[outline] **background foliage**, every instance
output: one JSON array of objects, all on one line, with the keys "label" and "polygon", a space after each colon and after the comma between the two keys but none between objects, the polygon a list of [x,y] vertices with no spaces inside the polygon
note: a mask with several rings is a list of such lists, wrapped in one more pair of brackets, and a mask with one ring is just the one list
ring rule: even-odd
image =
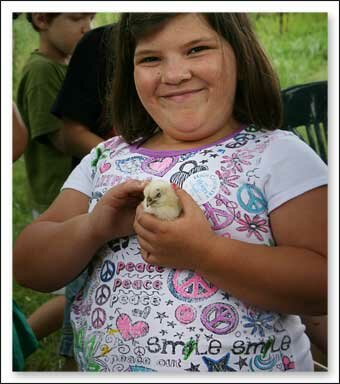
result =
[{"label": "background foliage", "polygon": [[[263,14],[253,13],[251,17],[258,35],[273,64],[279,75],[282,89],[297,84],[327,79],[327,13],[301,13],[279,14],[267,13]],[[13,24],[14,51],[13,56],[13,98],[16,99],[16,92],[20,77],[21,70],[31,51],[38,47],[38,35],[22,14]],[[22,157],[13,166],[13,242],[20,232],[31,220],[31,208],[26,195],[26,176]],[[58,345],[60,338],[60,330],[42,340],[40,349],[27,359],[26,371],[57,371],[62,369],[63,358],[58,355]],[[44,302],[53,296],[49,294],[40,293],[21,287],[14,282],[13,287],[13,297],[21,307],[27,316]],[[117,19],[117,14],[109,13],[96,14],[94,27],[110,23]]]}]

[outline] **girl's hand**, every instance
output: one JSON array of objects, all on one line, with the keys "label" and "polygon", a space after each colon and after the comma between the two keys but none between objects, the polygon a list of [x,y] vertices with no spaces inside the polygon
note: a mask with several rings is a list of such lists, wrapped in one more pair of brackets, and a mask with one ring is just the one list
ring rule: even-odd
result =
[{"label": "girl's hand", "polygon": [[137,207],[143,199],[143,190],[147,182],[135,180],[129,180],[110,189],[98,202],[91,213],[89,213],[89,220],[91,233],[102,244],[114,238],[116,238],[130,235],[134,233],[133,224]]},{"label": "girl's hand", "polygon": [[149,263],[179,269],[188,269],[195,270],[200,263],[200,260],[205,260],[209,249],[215,236],[210,226],[201,209],[188,193],[181,189],[175,189],[183,207],[183,212],[179,218],[172,221],[163,221],[149,214],[144,212],[142,205],[137,208],[134,227],[141,249],[144,260]]}]

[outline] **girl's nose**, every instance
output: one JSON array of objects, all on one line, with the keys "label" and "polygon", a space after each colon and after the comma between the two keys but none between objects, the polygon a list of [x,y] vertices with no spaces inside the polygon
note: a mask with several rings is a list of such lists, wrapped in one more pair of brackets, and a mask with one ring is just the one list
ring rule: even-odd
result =
[{"label": "girl's nose", "polygon": [[172,84],[178,84],[185,80],[189,80],[192,76],[191,71],[187,64],[184,60],[175,60],[177,61],[173,61],[170,63],[164,63],[161,74],[162,80],[163,83]]}]

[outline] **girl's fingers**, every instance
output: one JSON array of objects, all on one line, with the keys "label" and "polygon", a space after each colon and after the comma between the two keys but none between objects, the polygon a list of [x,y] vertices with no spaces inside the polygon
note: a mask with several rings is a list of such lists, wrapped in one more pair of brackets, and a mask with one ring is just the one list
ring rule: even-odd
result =
[{"label": "girl's fingers", "polygon": [[156,234],[162,232],[167,232],[166,228],[169,223],[167,221],[161,220],[152,215],[148,213],[143,213],[136,217],[136,221],[145,229],[151,233]]},{"label": "girl's fingers", "polygon": [[193,209],[199,208],[196,202],[189,193],[187,193],[184,189],[178,188],[176,188],[175,191],[180,201],[183,208],[184,212],[187,212]]},{"label": "girl's fingers", "polygon": [[118,199],[123,199],[123,200],[129,197],[143,198],[143,191],[146,183],[138,180],[129,180],[127,181],[122,183],[112,188],[108,191],[108,195],[115,199],[120,200]]},{"label": "girl's fingers", "polygon": [[141,203],[137,206],[136,211],[136,220],[138,220],[144,212],[144,208],[142,203]]},{"label": "girl's fingers", "polygon": [[151,232],[142,225],[140,223],[138,220],[135,220],[133,226],[135,233],[139,236],[143,238],[147,241],[152,242],[156,240],[156,237],[154,233],[152,232]]},{"label": "girl's fingers", "polygon": [[143,251],[149,253],[151,253],[155,250],[152,247],[146,240],[139,236],[137,236],[137,239],[139,243],[142,252],[143,249]]}]

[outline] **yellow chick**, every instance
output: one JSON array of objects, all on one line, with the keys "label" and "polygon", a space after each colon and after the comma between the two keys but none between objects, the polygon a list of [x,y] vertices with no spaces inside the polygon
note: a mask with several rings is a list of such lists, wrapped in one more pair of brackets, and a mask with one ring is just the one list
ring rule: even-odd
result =
[{"label": "yellow chick", "polygon": [[163,181],[164,180],[155,179],[148,183],[144,190],[144,197],[143,203],[144,211],[153,215],[162,220],[173,220],[179,216],[182,210],[182,205],[181,207],[180,201],[172,187],[170,183]]}]

